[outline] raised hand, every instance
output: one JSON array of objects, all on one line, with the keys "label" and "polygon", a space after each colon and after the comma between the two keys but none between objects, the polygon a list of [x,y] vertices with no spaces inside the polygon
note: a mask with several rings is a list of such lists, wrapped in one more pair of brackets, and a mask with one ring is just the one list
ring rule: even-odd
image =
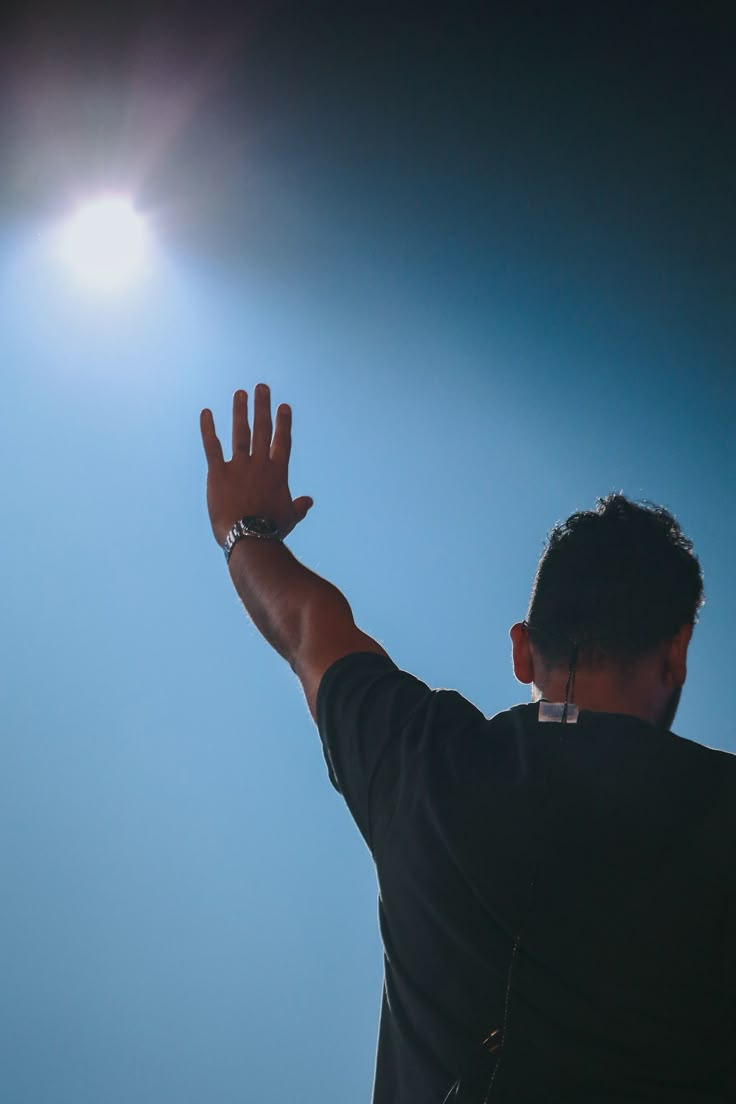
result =
[{"label": "raised hand", "polygon": [[213,415],[209,409],[203,410],[200,417],[201,434],[208,465],[207,480],[207,505],[215,539],[221,546],[234,523],[244,516],[253,515],[272,519],[284,537],[305,517],[314,502],[308,495],[292,499],[288,484],[288,467],[291,448],[291,407],[282,403],[276,411],[275,432],[272,423],[269,387],[263,383],[255,387],[253,427],[251,432],[248,416],[248,397],[245,391],[236,391],[233,398],[232,457],[230,461],[224,461],[222,446],[215,430]]}]

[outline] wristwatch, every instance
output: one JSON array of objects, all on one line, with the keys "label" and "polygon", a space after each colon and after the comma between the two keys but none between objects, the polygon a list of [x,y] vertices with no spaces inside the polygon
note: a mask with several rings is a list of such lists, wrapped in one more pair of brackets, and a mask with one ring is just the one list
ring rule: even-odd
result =
[{"label": "wristwatch", "polygon": [[282,541],[283,537],[275,523],[270,519],[258,516],[245,516],[235,523],[228,533],[223,546],[224,555],[228,563],[234,545],[240,540],[246,537],[253,537],[257,539]]}]

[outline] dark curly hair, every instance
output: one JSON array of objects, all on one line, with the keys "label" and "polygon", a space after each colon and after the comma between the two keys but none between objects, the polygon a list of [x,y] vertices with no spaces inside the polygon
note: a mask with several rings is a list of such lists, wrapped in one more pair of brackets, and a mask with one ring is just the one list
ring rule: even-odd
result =
[{"label": "dark curly hair", "polygon": [[572,646],[578,644],[580,660],[632,662],[686,625],[693,625],[704,600],[702,572],[691,541],[684,535],[674,516],[665,508],[646,502],[633,502],[621,494],[611,494],[599,500],[594,510],[577,512],[551,530],[538,565],[527,614],[530,639],[546,664],[553,666],[569,663]]}]

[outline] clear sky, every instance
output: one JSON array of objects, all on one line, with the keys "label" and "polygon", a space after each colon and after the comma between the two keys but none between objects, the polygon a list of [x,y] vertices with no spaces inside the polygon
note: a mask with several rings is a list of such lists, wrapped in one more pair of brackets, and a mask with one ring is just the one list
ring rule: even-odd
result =
[{"label": "clear sky", "polygon": [[[736,752],[732,712],[735,380],[732,68],[726,5],[596,5],[593,19],[582,5],[516,5],[491,19],[485,6],[347,7],[328,15],[298,5],[213,6],[156,17],[132,7],[119,17],[33,5],[4,39],[0,267],[2,517],[2,770],[0,778],[0,1067],[6,1104],[219,1104],[289,1098],[332,1104],[369,1100],[381,981],[374,878],[368,853],[328,781],[317,737],[293,675],[257,636],[240,609],[206,518],[198,410],[210,405],[226,438],[232,390],[264,380],[294,408],[293,493],[313,495],[316,506],[289,541],[294,553],[345,590],[359,623],[403,666],[432,685],[457,687],[489,715],[527,697],[511,675],[507,626],[524,614],[535,563],[550,525],[613,489],[666,504],[677,514],[703,561],[706,594],[676,732]],[[75,285],[48,247],[52,229],[74,201],[102,186],[128,187],[149,218],[156,246],[149,276],[123,296],[101,298]]]}]

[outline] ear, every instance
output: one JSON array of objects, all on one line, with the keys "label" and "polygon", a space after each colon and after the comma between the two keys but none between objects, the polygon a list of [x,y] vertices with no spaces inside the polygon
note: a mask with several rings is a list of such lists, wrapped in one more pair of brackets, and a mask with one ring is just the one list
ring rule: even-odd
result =
[{"label": "ear", "polygon": [[512,626],[509,633],[512,643],[512,662],[515,677],[520,683],[529,684],[534,682],[534,670],[527,626],[519,622]]},{"label": "ear", "polygon": [[672,686],[682,687],[686,681],[687,671],[687,653],[693,630],[693,625],[686,624],[672,637],[668,644],[666,654],[666,661],[665,678]]}]

